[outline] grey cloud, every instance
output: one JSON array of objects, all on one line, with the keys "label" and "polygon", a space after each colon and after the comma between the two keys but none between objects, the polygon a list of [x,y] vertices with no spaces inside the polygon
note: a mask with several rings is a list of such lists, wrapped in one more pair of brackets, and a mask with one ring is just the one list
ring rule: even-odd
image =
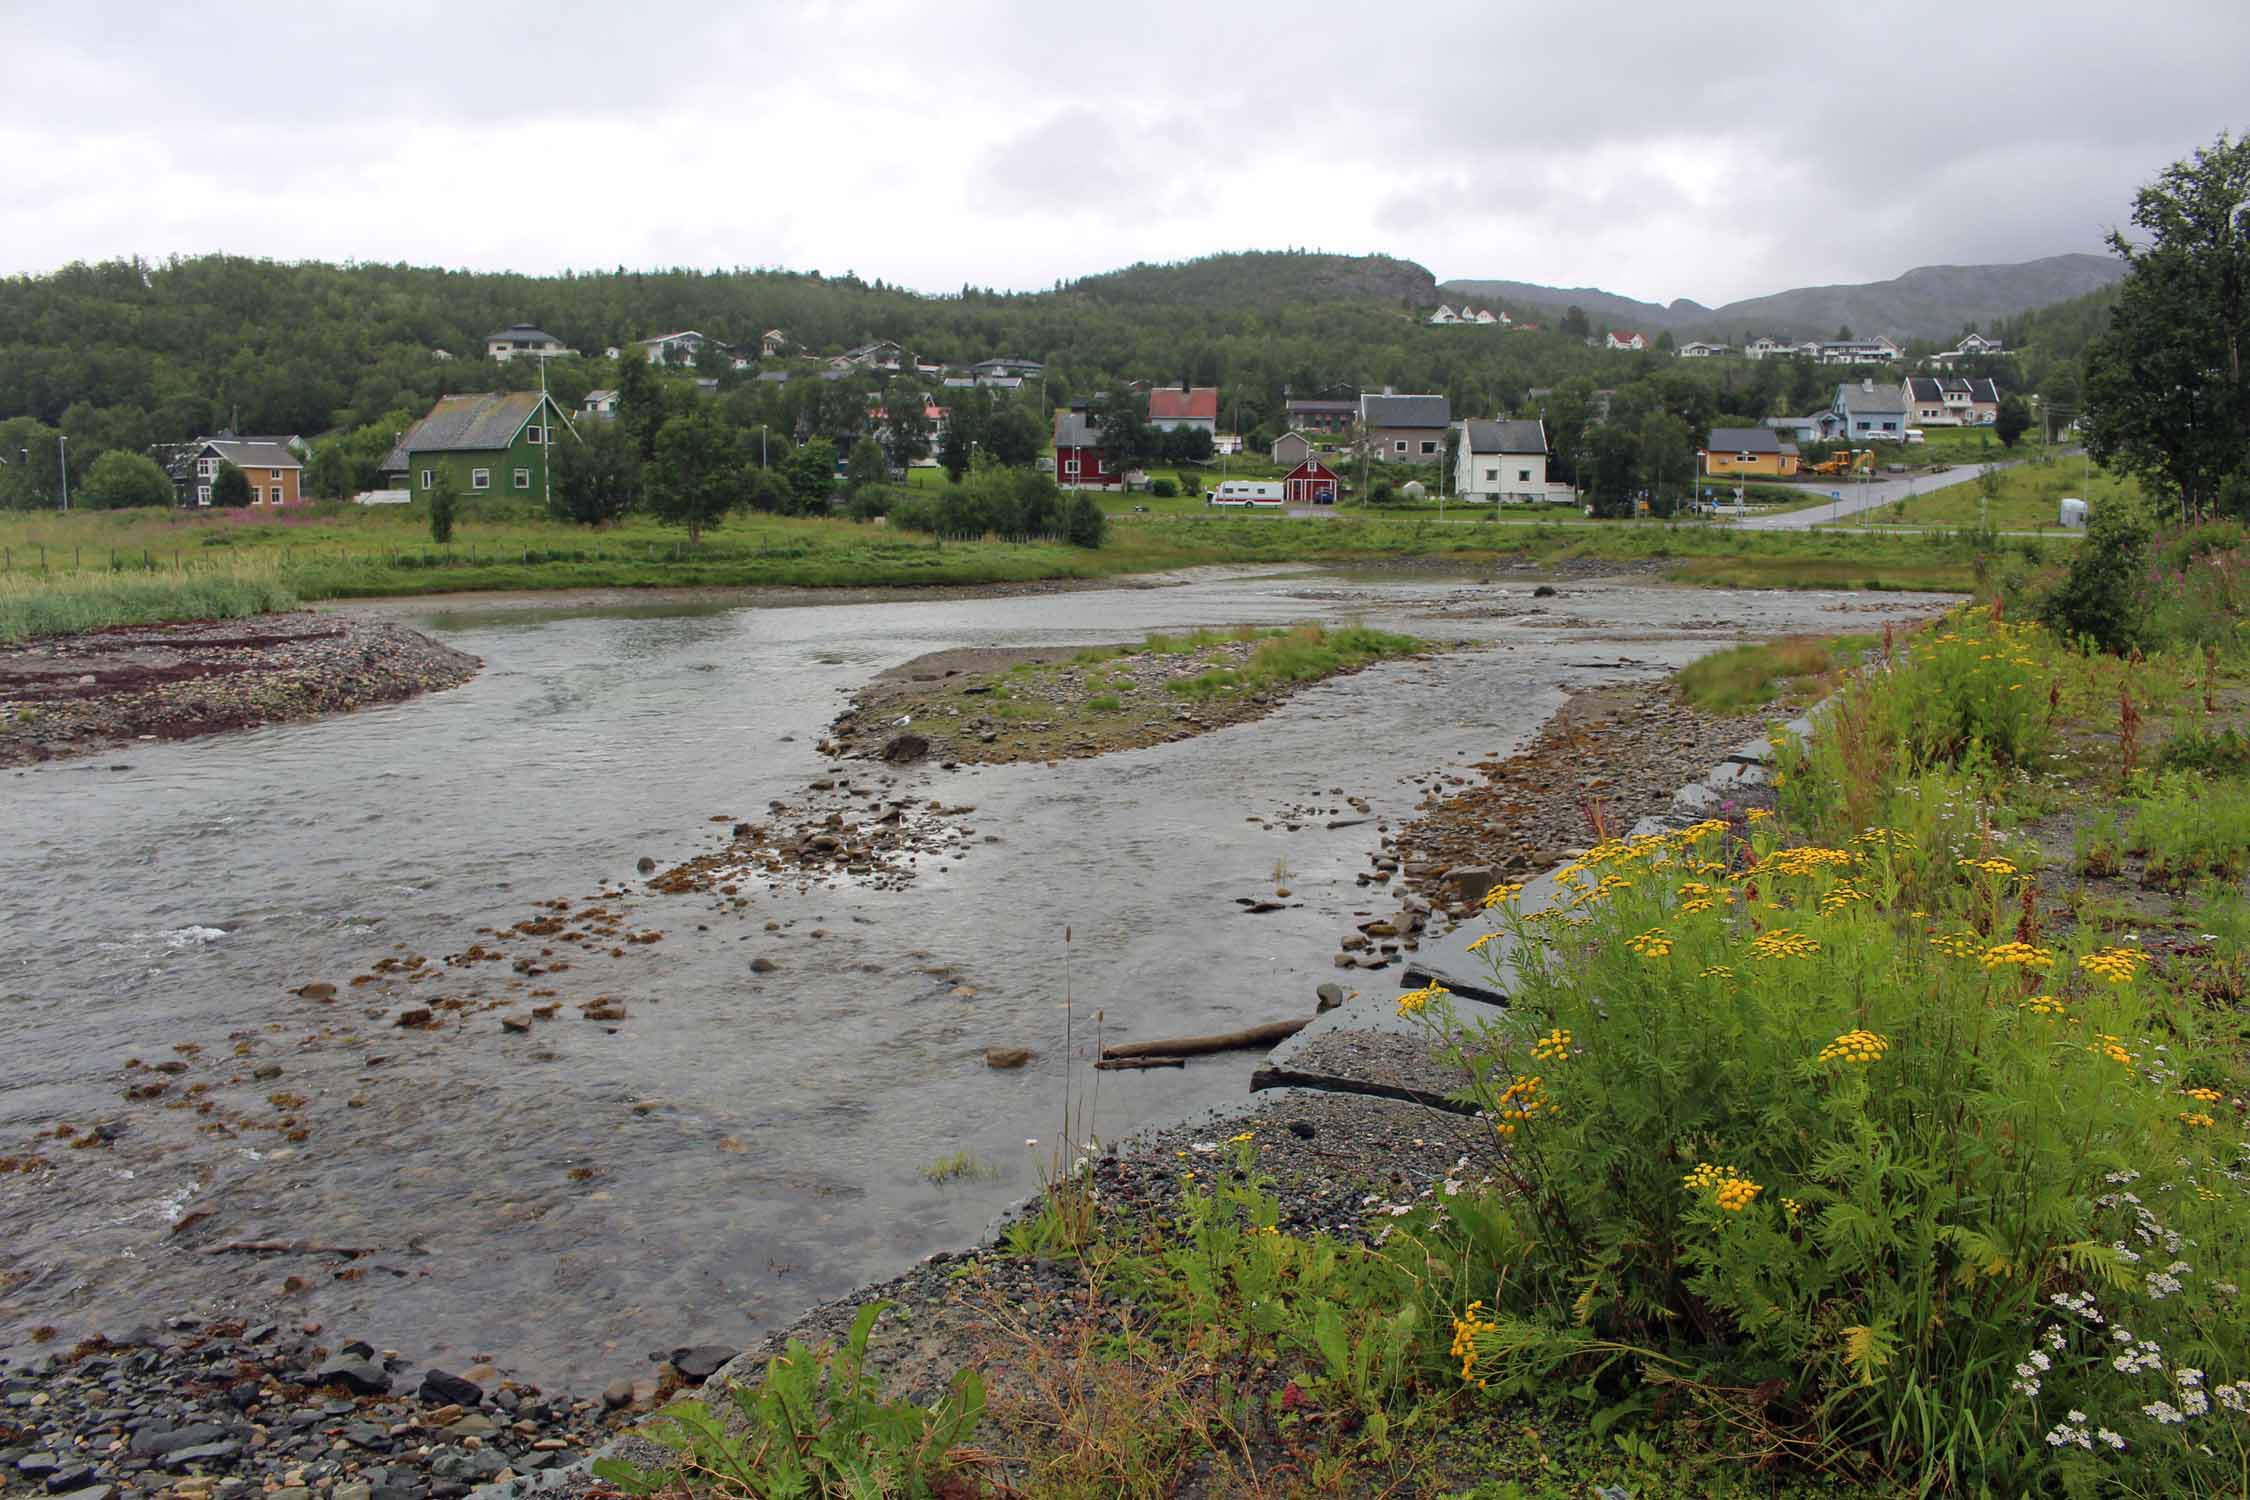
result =
[{"label": "grey cloud", "polygon": [[[763,4],[692,0],[628,10],[587,0],[410,0],[374,7],[112,0],[79,8],[14,6],[0,69],[0,199],[10,205],[0,271],[44,270],[70,258],[230,250],[546,268],[613,263],[814,264],[943,289],[965,283],[1032,286],[1142,258],[1305,243],[1400,253],[1446,276],[1521,277],[1713,303],[1789,285],[1886,277],[1916,264],[2012,259],[2096,247],[2139,183],[2222,128],[2250,128],[2250,5],[2061,1],[2033,9],[1894,3],[1847,32],[1816,6],[1755,0],[1720,7],[1440,3],[1407,9],[1331,0],[1065,8],[1008,0]],[[557,210],[517,224],[494,221],[479,174],[512,172],[526,155],[549,157]],[[243,81],[243,53],[283,60]]]}]

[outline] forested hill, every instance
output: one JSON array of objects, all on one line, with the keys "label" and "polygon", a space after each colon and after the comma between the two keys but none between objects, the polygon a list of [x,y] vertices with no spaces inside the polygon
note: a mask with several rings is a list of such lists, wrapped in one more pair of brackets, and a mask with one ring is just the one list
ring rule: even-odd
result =
[{"label": "forested hill", "polygon": [[1162,304],[1249,309],[1333,301],[1380,301],[1411,309],[1427,309],[1438,302],[1435,275],[1416,263],[1382,255],[1352,256],[1298,251],[1225,253],[1169,264],[1138,263],[1124,269],[1081,279],[1067,289],[1100,302],[1139,305]]},{"label": "forested hill", "polygon": [[1825,338],[1846,325],[1863,338],[1881,334],[1903,341],[1916,338],[1950,340],[1969,324],[1989,328],[1995,320],[2086,294],[2119,280],[2124,268],[2113,256],[2067,254],[2013,264],[1920,267],[1882,282],[1799,288],[1710,308],[1684,298],[1667,306],[1624,298],[1592,288],[1562,289],[1509,281],[1458,280],[1444,282],[1440,289],[1448,297],[1499,300],[1514,308],[1540,308],[1555,313],[1575,304],[1597,323],[1638,328],[1649,335],[1668,330],[1681,337],[1712,336],[1732,342],[1762,334],[1788,338]]},{"label": "forested hill", "polygon": [[[583,356],[550,362],[554,391],[566,404],[619,377],[604,348],[687,328],[754,352],[763,331],[779,328],[803,352],[823,357],[875,339],[893,339],[924,360],[961,364],[1000,354],[1046,362],[1038,397],[1051,406],[1117,379],[1221,385],[1230,427],[1270,435],[1283,419],[1284,392],[1372,386],[1445,393],[1463,415],[1522,411],[1532,389],[1583,380],[1589,390],[1653,378],[1707,389],[1706,405],[1746,419],[1825,402],[1835,375],[1808,365],[1679,364],[1663,353],[1609,354],[1543,320],[1541,331],[1428,326],[1423,310],[1435,300],[1427,271],[1402,261],[1284,253],[1218,256],[1173,267],[1139,267],[1043,292],[922,295],[852,277],[770,271],[620,271],[541,277],[390,265],[289,264],[222,256],[70,266],[53,274],[0,279],[0,460],[65,434],[73,471],[109,448],[133,451],[220,430],[316,436],[406,421],[443,393],[538,383],[532,361],[499,367],[483,357],[485,336],[516,321],[541,325]],[[816,380],[763,384],[724,361],[712,370],[742,421],[793,431]],[[2033,346],[2009,383],[2043,379],[2042,344],[2073,357],[2107,307],[2095,303],[2007,337],[2011,349]]]}]

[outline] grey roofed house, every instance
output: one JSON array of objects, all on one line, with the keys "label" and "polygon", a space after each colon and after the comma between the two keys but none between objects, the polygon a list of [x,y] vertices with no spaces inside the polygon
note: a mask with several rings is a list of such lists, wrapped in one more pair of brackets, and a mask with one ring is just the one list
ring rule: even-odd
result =
[{"label": "grey roofed house", "polygon": [[441,397],[422,420],[407,430],[381,467],[386,472],[404,472],[410,464],[409,455],[418,452],[503,450],[511,446],[517,433],[543,403],[554,405],[540,390],[449,395]]},{"label": "grey roofed house", "polygon": [[1056,411],[1054,423],[1054,446],[1059,447],[1098,447],[1101,440],[1099,430],[1084,411],[1075,409],[1064,409]]},{"label": "grey roofed house", "polygon": [[1450,402],[1446,396],[1426,394],[1403,395],[1389,394],[1368,394],[1361,397],[1360,408],[1363,426],[1370,428],[1442,428],[1450,425]]},{"label": "grey roofed house", "polygon": [[204,440],[196,447],[209,450],[217,457],[232,463],[239,468],[300,468],[301,461],[297,453],[281,438],[253,437],[236,438],[223,436]]},{"label": "grey roofed house", "polygon": [[1548,448],[1542,421],[1538,419],[1505,419],[1488,421],[1471,419],[1463,423],[1469,452],[1475,453],[1510,454],[1546,454]]},{"label": "grey roofed house", "polygon": [[1752,428],[1729,427],[1710,429],[1706,446],[1709,452],[1722,453],[1780,454],[1790,447],[1781,442],[1777,433],[1769,427],[1761,426]]},{"label": "grey roofed house", "polygon": [[1859,382],[1843,382],[1838,387],[1833,407],[1841,413],[1854,417],[1865,415],[1903,415],[1907,402],[1902,387],[1892,383],[1867,380]]}]

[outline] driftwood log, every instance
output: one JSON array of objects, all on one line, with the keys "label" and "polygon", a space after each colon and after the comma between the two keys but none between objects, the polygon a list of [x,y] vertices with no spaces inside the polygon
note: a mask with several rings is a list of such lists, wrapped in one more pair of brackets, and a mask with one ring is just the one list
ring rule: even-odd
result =
[{"label": "driftwood log", "polygon": [[1179,1058],[1236,1050],[1269,1048],[1295,1034],[1309,1024],[1311,1018],[1274,1022],[1217,1035],[1120,1044],[1103,1048],[1102,1059],[1107,1060],[1153,1057]]},{"label": "driftwood log", "polygon": [[1168,1067],[1184,1067],[1186,1060],[1185,1056],[1154,1056],[1150,1057],[1105,1058],[1096,1062],[1093,1067],[1101,1071],[1135,1070]]}]

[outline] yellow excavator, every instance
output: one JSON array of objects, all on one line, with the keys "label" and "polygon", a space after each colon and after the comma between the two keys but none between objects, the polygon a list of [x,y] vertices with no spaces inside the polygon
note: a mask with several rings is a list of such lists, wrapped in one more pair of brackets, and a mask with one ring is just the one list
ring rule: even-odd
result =
[{"label": "yellow excavator", "polygon": [[1804,472],[1824,476],[1836,476],[1872,472],[1876,457],[1874,449],[1841,450],[1824,461],[1806,466]]}]

